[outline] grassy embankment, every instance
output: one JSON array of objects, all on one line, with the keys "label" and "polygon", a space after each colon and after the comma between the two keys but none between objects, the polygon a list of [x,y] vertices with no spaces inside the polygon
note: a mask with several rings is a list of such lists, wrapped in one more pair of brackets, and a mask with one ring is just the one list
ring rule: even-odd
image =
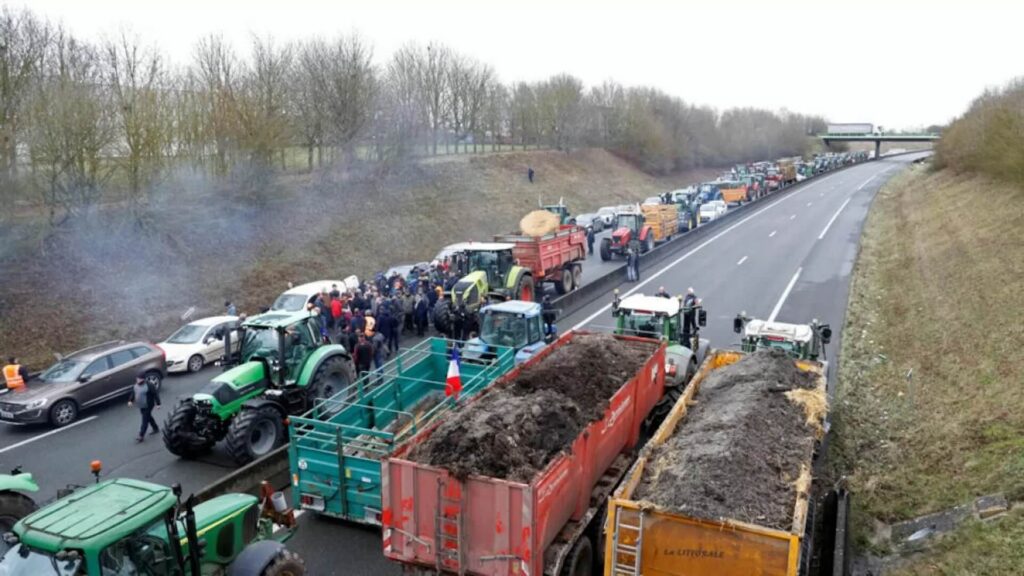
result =
[{"label": "grassy embankment", "polygon": [[[853,284],[843,344],[836,422],[835,469],[848,476],[855,499],[855,535],[861,548],[884,554],[887,546],[877,539],[881,526],[965,503],[980,495],[1002,493],[1013,502],[1024,498],[1024,292],[1024,188],[983,178],[915,167],[892,181],[878,195],[867,222]],[[908,575],[957,574],[1020,574],[1024,563],[1024,514],[1014,511],[993,523],[970,523],[925,553],[908,560],[895,572]]]},{"label": "grassy embankment", "polygon": [[[133,220],[124,205],[104,205],[89,215],[50,233],[44,215],[24,214],[0,227],[0,268],[5,270],[0,291],[0,355],[18,354],[33,370],[53,362],[52,352],[66,353],[88,344],[114,338],[162,339],[181,324],[181,313],[195,306],[195,317],[221,312],[225,299],[233,299],[241,310],[252,312],[271,303],[289,281],[297,283],[356,274],[364,278],[390,265],[429,260],[443,245],[460,241],[489,239],[492,234],[516,230],[520,217],[537,207],[538,197],[549,203],[563,198],[574,214],[596,209],[602,205],[641,201],[646,196],[715,176],[716,170],[703,170],[657,179],[603,150],[591,149],[571,152],[539,151],[435,157],[401,166],[387,175],[338,173],[328,169],[311,173],[247,176],[214,183],[192,174],[176,175],[152,195],[140,221]],[[533,185],[525,177],[528,165],[537,171]]]}]

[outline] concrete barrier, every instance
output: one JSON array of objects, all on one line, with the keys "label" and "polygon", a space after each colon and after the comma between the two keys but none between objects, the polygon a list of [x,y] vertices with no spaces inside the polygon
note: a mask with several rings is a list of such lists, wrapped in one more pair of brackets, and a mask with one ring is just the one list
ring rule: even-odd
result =
[{"label": "concrete barrier", "polygon": [[269,481],[275,489],[281,490],[290,486],[290,477],[288,451],[289,446],[285,445],[221,478],[199,490],[195,495],[200,502],[205,501],[220,495],[230,493],[246,493],[257,495],[262,481]]}]

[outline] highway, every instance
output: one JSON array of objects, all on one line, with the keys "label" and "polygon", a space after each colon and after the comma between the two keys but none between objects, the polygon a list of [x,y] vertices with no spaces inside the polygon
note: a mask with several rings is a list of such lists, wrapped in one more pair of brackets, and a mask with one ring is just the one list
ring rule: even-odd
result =
[{"label": "highway", "polygon": [[[708,312],[708,326],[704,332],[715,347],[731,347],[739,341],[731,330],[733,316],[742,310],[755,317],[802,323],[817,318],[832,325],[838,335],[843,324],[849,284],[863,221],[873,197],[886,180],[918,156],[881,159],[814,179],[809,183],[756,204],[701,235],[682,239],[657,271],[643,270],[639,284],[624,283],[619,287],[623,295],[633,292],[653,293],[662,285],[675,295],[693,286]],[[63,429],[0,426],[0,462],[9,469],[20,464],[40,481],[42,500],[50,498],[67,483],[90,483],[89,461],[102,459],[105,475],[133,477],[166,484],[180,482],[187,491],[198,489],[234,468],[228,457],[218,450],[200,461],[182,461],[168,453],[157,435],[138,445],[133,441],[138,429],[138,412],[118,402],[84,413],[80,422]],[[289,545],[305,558],[311,575],[370,575],[399,574],[399,569],[382,558],[379,533],[375,530],[302,515],[301,529]],[[162,390],[163,408],[155,415],[160,423],[178,396],[190,395],[217,373],[212,367],[197,374],[168,377]],[[560,329],[609,326],[611,293],[558,322]],[[620,263],[602,263],[595,253],[584,275],[587,282]],[[827,349],[830,360],[839,348],[839,337]]]}]

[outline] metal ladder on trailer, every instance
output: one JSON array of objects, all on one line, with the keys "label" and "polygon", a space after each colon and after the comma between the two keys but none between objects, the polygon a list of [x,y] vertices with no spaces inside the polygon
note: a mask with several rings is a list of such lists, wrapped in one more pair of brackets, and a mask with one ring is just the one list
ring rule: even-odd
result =
[{"label": "metal ladder on trailer", "polygon": [[[625,509],[620,508],[616,513],[613,541],[613,576],[640,576],[640,569],[642,549],[644,515],[642,510],[637,510],[637,525],[626,523],[623,518]],[[634,544],[626,544],[622,540],[631,540]],[[625,530],[627,538],[623,538]],[[627,536],[634,536],[632,539]]]},{"label": "metal ladder on trailer", "polygon": [[435,563],[438,571],[454,572],[461,576],[465,574],[463,554],[464,549],[462,540],[463,528],[462,522],[464,517],[461,499],[451,499],[445,493],[445,485],[444,481],[439,481],[437,499],[439,504],[437,516],[435,518],[435,539],[437,548],[435,556]]}]

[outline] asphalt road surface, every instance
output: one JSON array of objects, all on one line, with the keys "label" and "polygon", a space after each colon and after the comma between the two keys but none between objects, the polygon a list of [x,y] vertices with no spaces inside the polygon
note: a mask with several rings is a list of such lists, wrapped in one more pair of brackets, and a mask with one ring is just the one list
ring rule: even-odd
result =
[{"label": "asphalt road surface", "polygon": [[[645,271],[639,283],[622,284],[621,293],[653,293],[662,285],[675,295],[693,286],[708,312],[708,325],[702,334],[711,339],[712,347],[732,347],[739,343],[731,328],[735,313],[746,310],[749,316],[798,323],[817,318],[832,325],[837,335],[844,321],[849,283],[863,221],[874,195],[886,180],[918,156],[901,156],[868,163],[818,178],[804,186],[751,206],[712,234],[680,240],[680,246],[657,272]],[[199,489],[235,467],[220,449],[199,461],[182,461],[168,453],[157,435],[138,445],[133,440],[139,425],[138,411],[116,402],[83,414],[80,422],[57,431],[42,427],[0,426],[0,463],[9,469],[18,464],[34,474],[41,487],[41,499],[51,499],[60,486],[90,482],[89,461],[102,459],[105,475],[133,477],[165,484],[180,482],[186,491]],[[368,575],[400,574],[398,567],[384,560],[378,531],[303,514],[300,531],[288,544],[305,558],[311,575]],[[168,377],[162,391],[164,406],[155,414],[159,423],[178,397],[192,394],[218,372],[216,367],[195,374]],[[610,296],[594,301],[573,315],[559,319],[560,328],[598,328],[611,325]],[[620,263],[591,258],[584,278],[589,281]],[[829,359],[839,347],[838,336],[827,349]]]}]

